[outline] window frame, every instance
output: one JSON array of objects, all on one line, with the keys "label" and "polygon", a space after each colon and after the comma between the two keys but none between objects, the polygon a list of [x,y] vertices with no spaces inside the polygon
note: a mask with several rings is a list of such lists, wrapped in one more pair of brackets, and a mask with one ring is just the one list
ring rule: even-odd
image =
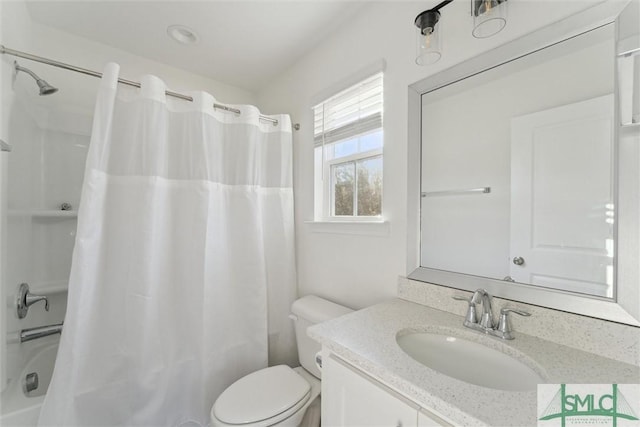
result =
[{"label": "window frame", "polygon": [[[351,135],[344,139],[333,141],[325,145],[314,144],[313,156],[314,160],[314,222],[363,222],[376,223],[384,221],[384,80],[384,66],[383,69],[378,69],[374,72],[368,73],[357,80],[343,86],[312,107],[312,116],[316,117],[316,110],[320,105],[324,105],[333,98],[355,86],[359,85],[380,74],[381,81],[380,85],[381,107],[379,113],[373,113],[380,115],[380,126],[366,129],[360,134]],[[357,215],[358,184],[357,179],[357,161],[380,158],[382,163],[382,183],[380,191],[380,215]],[[335,215],[335,186],[332,168],[338,164],[354,163],[354,200],[353,209],[354,215]],[[380,131],[381,143],[379,147],[336,158],[327,159],[327,149],[344,141],[365,136]],[[314,132],[313,137],[315,142],[317,135],[315,131],[316,123],[314,118]],[[364,116],[361,120],[369,116]]]}]

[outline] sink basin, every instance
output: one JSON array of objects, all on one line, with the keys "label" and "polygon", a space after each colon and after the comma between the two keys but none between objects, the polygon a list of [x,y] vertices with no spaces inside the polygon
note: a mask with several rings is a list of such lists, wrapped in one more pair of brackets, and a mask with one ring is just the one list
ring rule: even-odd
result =
[{"label": "sink basin", "polygon": [[443,374],[469,383],[494,389],[514,391],[527,391],[536,390],[537,384],[545,382],[542,377],[529,367],[512,357],[501,352],[477,343],[456,337],[431,333],[412,333],[397,336],[396,340],[399,345],[407,354],[420,363]]}]

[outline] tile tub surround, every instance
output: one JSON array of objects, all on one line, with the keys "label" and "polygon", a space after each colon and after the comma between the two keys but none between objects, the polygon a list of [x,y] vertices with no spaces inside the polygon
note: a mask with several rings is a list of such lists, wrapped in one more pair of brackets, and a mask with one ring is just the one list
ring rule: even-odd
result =
[{"label": "tile tub surround", "polygon": [[[640,383],[640,367],[624,363],[524,334],[518,334],[516,339],[507,343],[463,327],[461,316],[400,299],[394,299],[387,302],[376,305],[309,328],[307,333],[329,350],[424,407],[432,410],[458,425],[519,426],[536,425],[537,392],[515,392],[496,390],[473,385],[441,374],[419,363],[406,354],[397,344],[396,335],[401,331],[426,331],[453,335],[491,347],[513,356],[534,369],[550,383]],[[473,363],[473,355],[469,355],[469,363]]]},{"label": "tile tub surround", "polygon": [[[532,316],[526,318],[515,315],[510,316],[515,334],[522,333],[623,362],[640,366],[640,328],[562,311],[494,297],[492,303],[494,318],[498,319],[499,310],[505,306],[530,312]],[[464,317],[468,306],[462,301],[452,300],[453,296],[464,296],[470,298],[473,293],[452,288],[411,280],[400,276],[398,286],[398,297],[402,299],[456,314]]]}]

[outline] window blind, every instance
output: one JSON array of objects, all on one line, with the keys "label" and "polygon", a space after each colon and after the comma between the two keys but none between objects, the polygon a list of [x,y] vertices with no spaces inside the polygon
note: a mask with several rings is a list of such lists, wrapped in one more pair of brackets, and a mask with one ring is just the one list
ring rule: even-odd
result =
[{"label": "window blind", "polygon": [[378,73],[348,88],[331,97],[314,107],[314,147],[335,143],[342,140],[349,139],[382,127],[383,105],[383,73]]}]

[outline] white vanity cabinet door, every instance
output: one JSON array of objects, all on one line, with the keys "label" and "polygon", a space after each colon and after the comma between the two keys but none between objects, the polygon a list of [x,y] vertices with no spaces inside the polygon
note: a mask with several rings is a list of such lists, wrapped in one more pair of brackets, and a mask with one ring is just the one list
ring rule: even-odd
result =
[{"label": "white vanity cabinet door", "polygon": [[416,427],[419,406],[405,399],[384,385],[360,371],[350,367],[344,362],[326,353],[323,358],[322,379],[322,427],[344,426],[348,427],[357,426]]}]

